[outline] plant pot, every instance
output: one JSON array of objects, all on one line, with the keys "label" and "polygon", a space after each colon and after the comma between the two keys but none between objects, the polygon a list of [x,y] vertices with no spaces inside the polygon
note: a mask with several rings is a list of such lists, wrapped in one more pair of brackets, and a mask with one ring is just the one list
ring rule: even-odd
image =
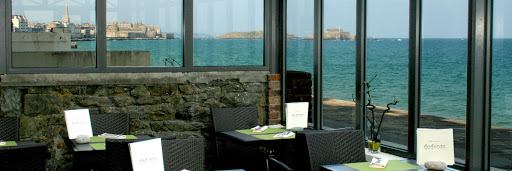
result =
[{"label": "plant pot", "polygon": [[376,139],[378,140],[368,140],[368,146],[369,152],[375,154],[375,153],[379,153],[380,149],[380,141],[381,143],[380,139]]}]

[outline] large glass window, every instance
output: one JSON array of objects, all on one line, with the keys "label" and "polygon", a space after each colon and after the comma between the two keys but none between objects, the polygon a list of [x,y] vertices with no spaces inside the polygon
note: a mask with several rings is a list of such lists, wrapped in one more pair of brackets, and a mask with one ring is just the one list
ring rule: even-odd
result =
[{"label": "large glass window", "polygon": [[314,4],[314,0],[295,0],[293,1],[287,1],[287,22],[286,61],[287,71],[286,84],[286,102],[309,102],[309,121],[313,121],[311,115],[313,110],[312,101],[313,86],[314,51]]},{"label": "large glass window", "polygon": [[11,22],[12,32],[12,57],[11,66],[15,68],[40,68],[75,67],[95,67],[96,61],[96,50],[95,33],[96,29],[95,22],[95,0],[90,0],[78,1],[66,0],[50,3],[40,0],[12,0],[12,18]]},{"label": "large glass window", "polygon": [[181,67],[183,63],[183,49],[181,37],[182,15],[182,0],[171,0],[167,1],[153,0],[146,0],[142,1],[134,0],[107,0],[107,29],[106,33],[107,41],[107,66],[128,66],[147,67],[154,66]]},{"label": "large glass window", "polygon": [[355,102],[352,100],[355,95],[355,45],[356,23],[356,0],[324,0],[324,29],[323,52],[323,93],[324,97],[323,102],[323,115],[324,127],[333,128],[354,127],[355,117]]},{"label": "large glass window", "polygon": [[422,42],[421,95],[421,111],[420,126],[424,128],[452,128],[454,133],[455,157],[455,161],[459,163],[464,163],[465,159],[466,107],[467,71],[467,55],[468,5],[468,0],[429,0],[423,2],[423,14],[422,33],[423,37]]},{"label": "large glass window", "polygon": [[492,67],[492,95],[491,120],[492,124],[491,135],[491,167],[506,170],[512,170],[512,87],[512,13],[507,7],[512,7],[512,1],[506,0],[494,0],[493,36]]},{"label": "large glass window", "polygon": [[235,66],[239,65],[262,66],[264,65],[263,55],[264,51],[263,44],[263,36],[264,38],[263,26],[264,0],[194,0],[194,66]]},{"label": "large glass window", "polygon": [[[369,0],[368,5],[367,28],[367,70],[366,81],[370,83],[371,104],[377,107],[374,113],[377,123],[382,119],[382,125],[378,131],[378,135],[384,144],[406,149],[407,142],[408,101],[408,58],[409,0]],[[384,115],[382,115],[388,103],[394,103],[395,99],[399,102],[395,105],[390,105],[391,110]],[[365,114],[371,118],[372,112],[368,109]],[[368,128],[371,124],[367,123]]]}]

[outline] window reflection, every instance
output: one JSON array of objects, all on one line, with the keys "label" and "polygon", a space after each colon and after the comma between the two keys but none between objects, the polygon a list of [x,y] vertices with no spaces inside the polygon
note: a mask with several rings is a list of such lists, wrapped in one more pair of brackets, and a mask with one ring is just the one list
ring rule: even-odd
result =
[{"label": "window reflection", "polygon": [[96,30],[95,21],[95,1],[91,0],[81,1],[64,0],[54,3],[47,3],[41,0],[12,0],[12,17],[11,21],[12,33],[12,66],[16,68],[45,68],[68,67],[95,67],[96,60],[95,53],[96,46],[95,37]]},{"label": "window reflection", "polygon": [[512,2],[505,0],[494,0],[493,32],[492,63],[492,81],[491,120],[492,124],[491,137],[491,167],[494,169],[512,170],[512,97],[512,70],[512,41],[512,13],[506,8],[512,6]]},{"label": "window reflection", "polygon": [[450,128],[454,129],[455,161],[459,163],[464,163],[465,159],[465,120],[466,116],[467,62],[467,49],[468,1],[460,0],[445,1],[443,0],[431,0],[427,1],[423,1],[423,14],[422,33],[423,37],[422,42],[421,95],[421,112],[420,125],[424,128]]}]

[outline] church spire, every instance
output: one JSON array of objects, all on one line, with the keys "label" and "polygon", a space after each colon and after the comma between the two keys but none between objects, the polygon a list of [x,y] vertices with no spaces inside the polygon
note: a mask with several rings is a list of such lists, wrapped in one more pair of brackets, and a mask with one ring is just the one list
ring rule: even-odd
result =
[{"label": "church spire", "polygon": [[64,18],[64,21],[62,22],[66,23],[70,23],[70,21],[68,9],[68,5],[66,3],[66,10]]}]

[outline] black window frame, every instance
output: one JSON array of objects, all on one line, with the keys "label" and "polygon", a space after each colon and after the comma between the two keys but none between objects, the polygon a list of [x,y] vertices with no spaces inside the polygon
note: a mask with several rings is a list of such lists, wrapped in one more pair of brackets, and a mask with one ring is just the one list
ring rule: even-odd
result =
[{"label": "black window frame", "polygon": [[[491,99],[491,78],[492,36],[493,0],[468,0],[468,56],[466,116],[466,155],[465,164],[457,163],[453,167],[458,169],[479,170],[490,170],[490,163]],[[416,158],[416,129],[420,127],[421,59],[421,45],[422,33],[421,29],[422,19],[422,0],[409,0],[409,48],[408,113],[408,140],[407,149],[401,149],[390,146],[382,145],[382,151],[408,158]],[[366,129],[363,116],[366,111],[365,103],[366,97],[363,91],[366,78],[366,70],[367,18],[367,0],[356,0],[356,62],[355,83],[356,119],[354,125],[355,129]],[[322,53],[323,7],[323,0],[315,0],[314,12],[315,16],[314,74],[315,96],[313,102],[314,109],[313,114],[314,121],[313,129],[323,129],[322,100]],[[286,64],[282,62],[282,79],[286,80]],[[282,1],[281,13],[286,14],[286,0]],[[283,47],[284,52],[280,61],[286,61],[286,43]],[[284,91],[281,95],[284,103],[286,95]],[[286,15],[282,15],[284,21],[286,21]],[[284,28],[286,28],[286,22],[282,22]],[[284,83],[281,90],[285,90]],[[283,35],[287,35],[285,29]]]},{"label": "black window frame", "polygon": [[[280,27],[275,20],[277,19],[274,15],[275,11],[270,9],[276,8],[272,0],[264,0],[264,26],[263,65],[259,66],[194,66],[193,49],[193,6],[194,0],[183,0],[182,17],[183,63],[183,67],[108,67],[106,63],[107,42],[106,33],[106,26],[107,0],[95,0],[96,6],[96,67],[50,68],[17,68],[12,66],[12,41],[11,27],[4,27],[0,28],[0,59],[0,74],[28,74],[51,73],[137,73],[160,72],[200,72],[223,71],[271,71],[273,74],[278,72],[278,65],[275,61],[278,54],[271,52],[276,50],[271,45],[276,43],[277,39],[272,38],[275,34],[276,27]],[[0,16],[3,20],[0,20],[0,25],[7,26],[11,24],[12,10],[12,0],[0,0],[1,9],[4,9]]]}]

